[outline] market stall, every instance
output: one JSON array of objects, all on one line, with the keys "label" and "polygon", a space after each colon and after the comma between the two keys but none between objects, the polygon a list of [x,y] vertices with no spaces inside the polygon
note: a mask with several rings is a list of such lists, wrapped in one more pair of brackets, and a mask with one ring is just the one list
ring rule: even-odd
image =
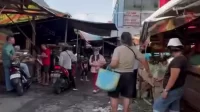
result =
[{"label": "market stall", "polygon": [[[33,0],[0,0],[0,22],[1,26],[3,26],[9,24],[13,24],[17,28],[19,32],[13,32],[8,29],[4,28],[1,27],[1,29],[0,33],[1,33],[0,37],[1,47],[0,51],[2,51],[2,46],[5,42],[7,35],[15,35],[16,33],[20,33],[24,36],[26,41],[25,46],[26,44],[26,49],[28,49],[32,46],[35,46],[35,39],[36,35],[35,26],[35,20],[37,20],[51,17],[55,16],[64,17],[62,16],[69,17],[70,17],[70,15],[61,13],[41,4],[42,2],[43,1]],[[31,36],[27,36],[27,34],[15,23],[26,22],[24,21],[28,21],[31,26],[31,31],[32,35]],[[34,66],[33,66],[35,61],[34,58],[32,59],[27,60],[23,63],[27,63],[32,74],[33,76],[34,74]],[[2,82],[4,78],[2,77],[3,75],[3,71],[1,71],[0,76],[0,82]],[[0,65],[2,69],[2,60],[0,60]]]},{"label": "market stall", "polygon": [[200,89],[198,85],[200,84],[200,69],[199,65],[198,60],[200,60],[199,55],[199,49],[200,47],[198,47],[200,42],[198,35],[200,34],[200,22],[199,11],[200,1],[198,0],[172,0],[159,9],[153,14],[143,22],[143,29],[141,39],[141,43],[147,43],[151,42],[151,44],[155,44],[158,46],[165,47],[169,39],[173,37],[177,37],[181,39],[185,46],[185,53],[188,58],[191,65],[188,70],[188,76],[186,80],[185,89],[183,100],[185,104],[183,107],[185,107],[185,112],[188,112],[186,107],[190,107],[190,112],[195,112],[200,111],[199,105],[200,97]]}]

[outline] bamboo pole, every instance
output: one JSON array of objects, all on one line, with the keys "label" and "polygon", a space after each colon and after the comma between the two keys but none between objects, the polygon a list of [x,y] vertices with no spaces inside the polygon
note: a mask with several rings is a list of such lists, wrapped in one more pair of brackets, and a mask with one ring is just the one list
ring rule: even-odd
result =
[{"label": "bamboo pole", "polygon": [[[32,42],[33,42],[32,46],[34,47],[36,43],[36,33],[35,29],[36,25],[35,20],[35,16],[33,16],[32,19],[31,23],[33,24],[31,24],[32,28]],[[36,53],[33,49],[32,51],[32,55],[35,56],[36,54]]]},{"label": "bamboo pole", "polygon": [[68,19],[66,19],[66,23],[65,34],[65,41],[64,41],[66,45],[67,41],[68,36],[67,38],[68,32]]},{"label": "bamboo pole", "polygon": [[0,15],[1,15],[3,11],[6,7],[6,4],[0,11]]},{"label": "bamboo pole", "polygon": [[33,43],[29,37],[22,31],[20,27],[16,24],[15,23],[9,16],[9,15],[6,14],[7,17],[11,20],[12,24],[14,24],[21,33],[31,42],[32,45]]}]

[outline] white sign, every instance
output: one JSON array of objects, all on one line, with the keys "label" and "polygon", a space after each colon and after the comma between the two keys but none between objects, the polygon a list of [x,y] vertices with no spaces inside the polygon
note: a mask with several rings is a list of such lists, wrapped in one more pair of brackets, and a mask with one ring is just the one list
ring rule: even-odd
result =
[{"label": "white sign", "polygon": [[138,26],[136,27],[140,26],[140,21],[141,23],[140,18],[140,14],[141,16],[140,11],[126,11],[124,15],[124,26]]}]

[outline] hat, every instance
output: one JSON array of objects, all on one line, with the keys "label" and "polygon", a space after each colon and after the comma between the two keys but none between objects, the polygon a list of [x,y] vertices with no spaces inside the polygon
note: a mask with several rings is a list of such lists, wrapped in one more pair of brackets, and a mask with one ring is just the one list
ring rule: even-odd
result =
[{"label": "hat", "polygon": [[172,46],[172,47],[183,46],[183,45],[179,39],[180,38],[171,38],[169,41],[167,46],[169,47]]}]

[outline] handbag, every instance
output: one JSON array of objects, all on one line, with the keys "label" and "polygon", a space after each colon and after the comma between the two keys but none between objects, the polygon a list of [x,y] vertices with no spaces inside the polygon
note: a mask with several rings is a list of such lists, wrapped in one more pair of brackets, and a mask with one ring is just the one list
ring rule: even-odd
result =
[{"label": "handbag", "polygon": [[99,70],[97,79],[96,84],[97,87],[105,91],[112,92],[110,91],[115,91],[117,87],[120,77],[120,74],[115,72],[111,70],[108,70],[108,66],[107,69],[101,69]]}]

